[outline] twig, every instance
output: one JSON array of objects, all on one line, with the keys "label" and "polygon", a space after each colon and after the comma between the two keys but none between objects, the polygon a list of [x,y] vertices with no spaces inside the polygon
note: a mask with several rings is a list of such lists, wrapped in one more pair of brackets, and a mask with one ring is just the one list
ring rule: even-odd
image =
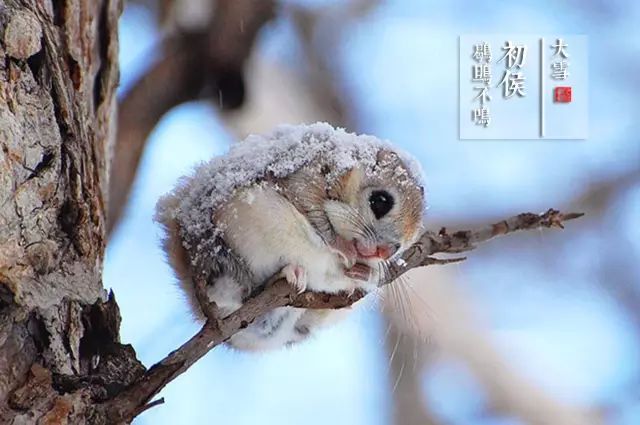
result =
[{"label": "twig", "polygon": [[[299,294],[283,279],[278,279],[247,300],[241,308],[222,320],[208,320],[199,332],[183,345],[151,368],[139,379],[116,397],[102,405],[108,412],[109,417],[114,423],[132,420],[141,405],[143,406],[171,381],[181,374],[214,347],[223,343],[240,330],[245,328],[258,317],[277,307],[292,306],[301,308],[320,309],[338,309],[352,305],[367,294],[363,291],[356,291],[350,294],[344,293],[333,294],[306,292]],[[583,216],[575,213],[564,214],[556,210],[551,209],[542,214],[524,213],[475,231],[460,231],[450,234],[443,228],[437,233],[426,231],[422,237],[403,254],[401,261],[393,262],[388,276],[381,285],[388,284],[409,270],[417,267],[461,261],[462,257],[451,260],[439,259],[430,256],[439,253],[457,253],[474,249],[479,244],[495,237],[522,230],[556,227],[562,228],[564,222]]]}]

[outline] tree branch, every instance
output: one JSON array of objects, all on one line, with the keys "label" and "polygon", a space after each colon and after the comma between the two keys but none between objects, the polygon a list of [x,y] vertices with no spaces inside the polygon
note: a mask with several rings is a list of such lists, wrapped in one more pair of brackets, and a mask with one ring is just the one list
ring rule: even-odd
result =
[{"label": "tree branch", "polygon": [[[183,345],[153,366],[139,379],[116,397],[102,405],[113,423],[131,420],[166,385],[185,371],[214,347],[223,343],[236,333],[245,328],[257,318],[275,308],[287,306],[315,309],[337,309],[347,307],[358,301],[366,295],[365,291],[357,290],[352,293],[340,293],[334,294],[307,292],[299,294],[282,278],[270,284],[247,300],[242,307],[224,319],[213,320],[209,318],[200,331]],[[524,213],[474,231],[467,230],[448,233],[444,227],[437,233],[428,231],[404,253],[401,259],[392,263],[388,277],[379,286],[387,285],[412,268],[445,263],[450,260],[435,258],[430,256],[441,253],[458,253],[475,249],[477,245],[499,236],[522,230],[557,227],[563,228],[563,222],[577,218],[583,215],[575,213],[564,214],[556,210],[551,209],[542,214]]]}]

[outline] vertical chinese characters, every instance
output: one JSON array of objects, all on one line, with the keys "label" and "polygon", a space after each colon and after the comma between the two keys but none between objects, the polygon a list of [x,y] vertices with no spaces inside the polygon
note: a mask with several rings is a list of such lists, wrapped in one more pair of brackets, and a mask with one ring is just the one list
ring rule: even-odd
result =
[{"label": "vertical chinese characters", "polygon": [[522,97],[526,96],[525,87],[525,76],[522,70],[526,60],[527,54],[527,45],[516,45],[510,41],[506,41],[502,48],[505,52],[504,56],[497,63],[504,61],[505,65],[505,69],[503,77],[497,87],[503,86],[503,98],[508,99],[515,95]]},{"label": "vertical chinese characters", "polygon": [[472,119],[476,125],[482,125],[487,128],[491,121],[491,115],[488,107],[488,103],[491,99],[489,92],[491,81],[491,49],[488,43],[483,41],[474,45],[474,51],[472,57],[476,63],[472,65],[472,82],[482,84],[472,87],[479,92],[473,99],[479,101],[479,107],[472,110]]},{"label": "vertical chinese characters", "polygon": [[554,49],[553,58],[554,60],[551,64],[552,72],[551,77],[556,80],[566,80],[569,75],[568,70],[569,62],[566,60],[569,56],[566,51],[568,44],[566,44],[562,38],[557,38],[555,44],[551,45],[551,48]]},{"label": "vertical chinese characters", "polygon": [[475,34],[461,35],[458,43],[459,123],[459,138],[463,140],[568,139],[586,139],[588,134],[588,61],[586,36],[556,33],[546,36],[527,34]]},{"label": "vertical chinese characters", "polygon": [[[568,45],[562,38],[557,38],[554,44],[550,46],[554,53],[553,53],[551,65],[551,77],[553,80],[565,82],[569,76],[568,67],[569,69],[569,54],[567,53]],[[554,87],[553,96],[554,103],[570,103],[572,99],[572,87],[567,85]]]}]

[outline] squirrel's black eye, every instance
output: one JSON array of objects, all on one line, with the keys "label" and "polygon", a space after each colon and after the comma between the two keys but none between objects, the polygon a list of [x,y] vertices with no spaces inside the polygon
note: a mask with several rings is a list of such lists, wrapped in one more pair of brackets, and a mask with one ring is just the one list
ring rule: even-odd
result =
[{"label": "squirrel's black eye", "polygon": [[386,215],[394,206],[394,199],[392,195],[388,192],[383,190],[377,190],[372,192],[369,198],[369,204],[372,211],[377,220]]}]

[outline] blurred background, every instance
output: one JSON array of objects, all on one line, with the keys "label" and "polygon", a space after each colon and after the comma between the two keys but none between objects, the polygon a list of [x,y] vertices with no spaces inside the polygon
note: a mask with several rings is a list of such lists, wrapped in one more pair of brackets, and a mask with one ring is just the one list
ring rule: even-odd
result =
[{"label": "blurred background", "polygon": [[[456,424],[481,425],[550,424],[640,424],[640,123],[638,119],[640,72],[640,2],[629,0],[482,2],[389,1],[129,0],[120,21],[121,102],[110,209],[113,226],[105,266],[105,286],[114,290],[121,308],[123,341],[132,344],[148,367],[198,331],[160,249],[160,227],[152,221],[155,202],[200,161],[221,154],[247,134],[268,131],[277,124],[323,121],[390,140],[419,158],[427,177],[428,227],[473,228],[525,211],[541,212],[549,208],[586,212],[586,217],[568,224],[566,229],[517,234],[482,245],[463,263],[412,272],[409,296],[414,319],[408,322],[384,296],[366,298],[348,319],[309,342],[278,352],[245,354],[218,347],[161,392],[167,402],[140,415],[136,424]],[[585,140],[458,141],[458,35],[475,34],[584,34],[589,36],[589,138]]]}]

